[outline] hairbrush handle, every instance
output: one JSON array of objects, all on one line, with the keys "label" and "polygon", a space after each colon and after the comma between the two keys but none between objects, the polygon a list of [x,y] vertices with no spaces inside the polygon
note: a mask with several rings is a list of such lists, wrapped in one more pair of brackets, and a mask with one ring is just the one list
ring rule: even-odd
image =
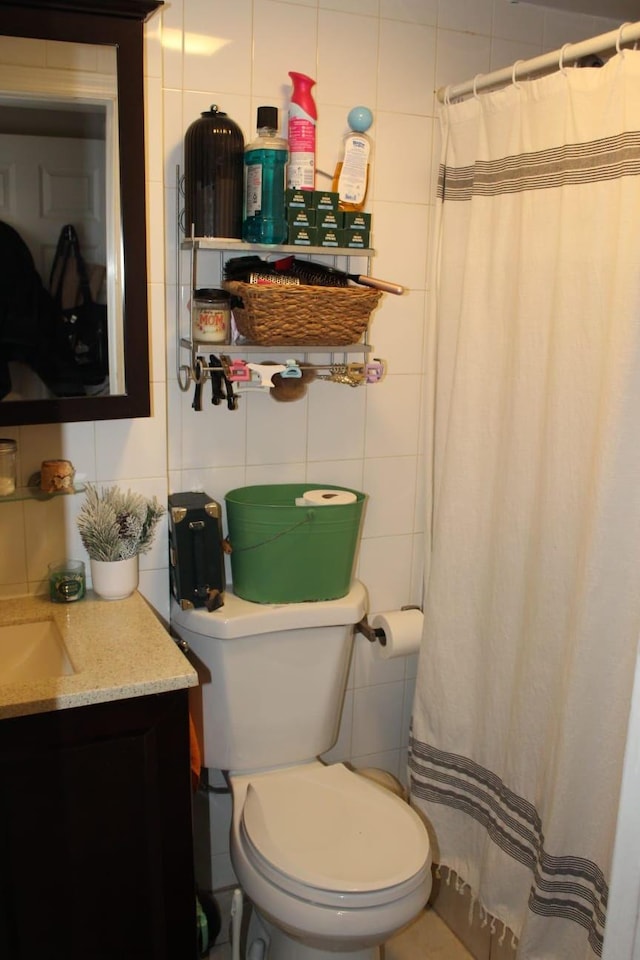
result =
[{"label": "hairbrush handle", "polygon": [[364,275],[358,275],[348,274],[349,279],[363,285],[371,287],[391,294],[400,295],[404,294],[404,286],[387,281],[378,279]]}]

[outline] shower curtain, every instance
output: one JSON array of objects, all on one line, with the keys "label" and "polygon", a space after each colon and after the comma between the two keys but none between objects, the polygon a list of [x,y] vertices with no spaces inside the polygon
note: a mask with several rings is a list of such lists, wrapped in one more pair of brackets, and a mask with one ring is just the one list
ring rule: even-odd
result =
[{"label": "shower curtain", "polygon": [[411,797],[430,825],[435,861],[454,872],[498,930],[515,934],[518,960],[580,960],[601,955],[625,739],[640,623],[640,52],[622,51],[601,68],[570,68],[441,108],[443,146],[436,216],[434,297],[429,346],[427,562],[425,580],[425,627],[418,668],[409,756]]}]

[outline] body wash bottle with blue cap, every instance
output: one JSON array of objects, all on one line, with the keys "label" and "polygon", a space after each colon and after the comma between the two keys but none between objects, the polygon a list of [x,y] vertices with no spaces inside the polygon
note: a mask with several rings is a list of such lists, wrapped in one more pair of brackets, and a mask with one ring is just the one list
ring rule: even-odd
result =
[{"label": "body wash bottle with blue cap", "polygon": [[354,211],[359,212],[364,209],[369,183],[371,144],[370,138],[366,134],[373,121],[373,115],[367,107],[357,106],[350,111],[347,118],[350,130],[344,140],[342,155],[336,166],[332,183],[332,191],[339,193],[339,209],[345,211]]}]

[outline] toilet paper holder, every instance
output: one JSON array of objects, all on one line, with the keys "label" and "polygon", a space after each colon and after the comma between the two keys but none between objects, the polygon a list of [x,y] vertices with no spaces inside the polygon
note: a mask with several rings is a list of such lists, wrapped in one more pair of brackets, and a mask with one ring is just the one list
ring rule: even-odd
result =
[{"label": "toilet paper holder", "polygon": [[[355,625],[355,630],[363,635],[372,643],[377,642],[382,646],[386,646],[387,641],[385,631],[381,628],[375,628],[371,626],[368,621],[367,614]],[[421,605],[405,605],[400,608],[402,611],[415,609],[422,611]]]}]

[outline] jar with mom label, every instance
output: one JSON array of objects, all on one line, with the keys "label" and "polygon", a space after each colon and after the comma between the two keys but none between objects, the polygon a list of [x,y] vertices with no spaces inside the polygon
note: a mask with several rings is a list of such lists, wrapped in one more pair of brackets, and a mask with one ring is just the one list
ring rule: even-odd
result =
[{"label": "jar with mom label", "polygon": [[226,343],[230,342],[231,326],[230,294],[224,289],[195,289],[191,306],[192,328],[192,337],[195,342]]}]

